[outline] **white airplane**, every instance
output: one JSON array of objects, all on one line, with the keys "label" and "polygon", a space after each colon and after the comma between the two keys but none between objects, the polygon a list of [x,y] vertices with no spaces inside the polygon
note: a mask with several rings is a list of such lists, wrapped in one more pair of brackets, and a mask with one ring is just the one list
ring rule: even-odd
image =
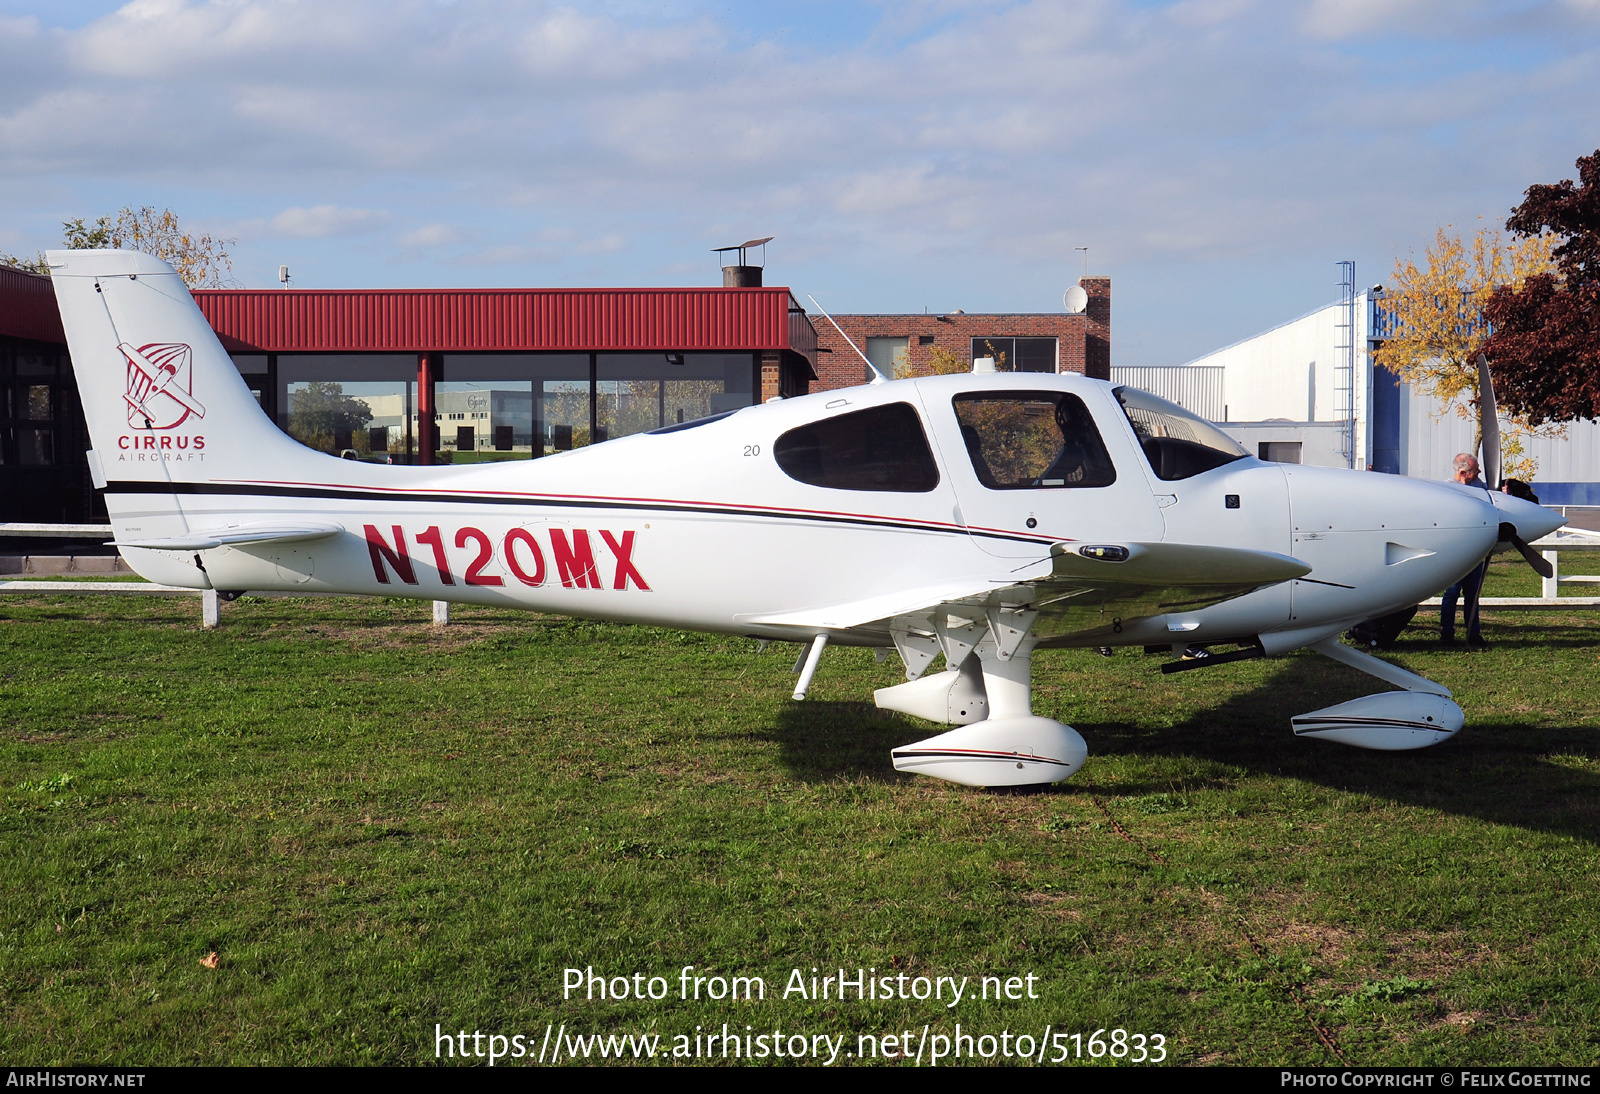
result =
[{"label": "white airplane", "polygon": [[[1451,737],[1464,723],[1446,688],[1341,643],[1351,624],[1414,604],[1460,577],[1502,540],[1534,540],[1564,523],[1544,508],[1501,494],[1383,475],[1260,462],[1211,424],[1144,392],[1072,375],[983,373],[898,380],[772,402],[530,461],[454,467],[378,466],[338,459],[298,445],[264,415],[181,281],[164,262],[139,253],[83,250],[48,255],[93,446],[88,458],[124,557],[146,579],[198,589],[401,595],[744,635],[805,645],[795,699],[803,699],[827,643],[896,649],[908,681],[876,692],[877,705],[956,728],[892,751],[894,768],[978,786],[1058,782],[1082,767],[1088,748],[1073,728],[1031,712],[1031,652],[1038,647],[1131,647],[1209,653],[1162,667],[1183,670],[1308,647],[1400,688],[1293,718],[1294,733],[1374,749],[1416,749]],[[130,412],[170,395],[160,420]]]}]

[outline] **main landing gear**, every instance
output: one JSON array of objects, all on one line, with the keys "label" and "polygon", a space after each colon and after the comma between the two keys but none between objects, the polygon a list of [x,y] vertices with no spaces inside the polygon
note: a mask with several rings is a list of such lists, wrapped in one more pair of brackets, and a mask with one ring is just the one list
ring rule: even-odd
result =
[{"label": "main landing gear", "polygon": [[[1064,780],[1080,769],[1088,756],[1084,739],[1069,725],[1031,713],[1031,654],[1037,641],[1028,633],[1036,613],[1028,610],[988,608],[978,620],[938,613],[932,621],[933,636],[897,626],[892,634],[907,668],[909,682],[874,692],[877,706],[956,726],[953,730],[892,750],[894,768],[967,785],[992,787],[1043,784]],[[931,676],[921,675],[937,652],[943,652],[950,668]]]}]

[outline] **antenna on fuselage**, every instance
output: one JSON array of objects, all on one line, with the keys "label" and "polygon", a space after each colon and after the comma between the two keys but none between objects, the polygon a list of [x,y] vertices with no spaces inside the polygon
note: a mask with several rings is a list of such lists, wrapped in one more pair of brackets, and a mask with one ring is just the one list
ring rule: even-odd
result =
[{"label": "antenna on fuselage", "polygon": [[848,336],[831,316],[815,299],[814,295],[808,294],[808,298],[813,304],[835,328],[838,332],[863,360],[873,375],[869,383],[874,385],[886,382],[888,379]]}]

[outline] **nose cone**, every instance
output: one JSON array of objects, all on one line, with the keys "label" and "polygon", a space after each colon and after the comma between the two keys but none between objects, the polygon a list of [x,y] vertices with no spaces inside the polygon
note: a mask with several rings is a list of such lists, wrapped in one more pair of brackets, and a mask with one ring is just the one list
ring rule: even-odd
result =
[{"label": "nose cone", "polygon": [[1518,536],[1526,542],[1531,542],[1550,534],[1566,524],[1566,519],[1549,509],[1505,493],[1494,492],[1491,496],[1501,522],[1513,524]]}]

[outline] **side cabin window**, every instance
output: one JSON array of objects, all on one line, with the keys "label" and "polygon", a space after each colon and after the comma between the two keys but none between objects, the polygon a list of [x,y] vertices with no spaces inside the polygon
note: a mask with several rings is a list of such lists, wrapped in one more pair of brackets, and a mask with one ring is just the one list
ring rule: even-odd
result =
[{"label": "side cabin window", "polygon": [[1123,386],[1114,391],[1155,474],[1163,481],[1182,480],[1248,456],[1248,452],[1218,427],[1175,404],[1136,388]]},{"label": "side cabin window", "polygon": [[1105,487],[1116,481],[1115,467],[1087,408],[1077,396],[1060,392],[1010,392],[968,393],[956,396],[953,403],[965,446],[981,484],[990,489],[1067,488]]},{"label": "side cabin window", "polygon": [[777,439],[773,453],[780,468],[792,478],[812,486],[864,491],[929,492],[939,484],[939,472],[918,414],[910,404],[900,402],[855,411],[790,429]]}]

